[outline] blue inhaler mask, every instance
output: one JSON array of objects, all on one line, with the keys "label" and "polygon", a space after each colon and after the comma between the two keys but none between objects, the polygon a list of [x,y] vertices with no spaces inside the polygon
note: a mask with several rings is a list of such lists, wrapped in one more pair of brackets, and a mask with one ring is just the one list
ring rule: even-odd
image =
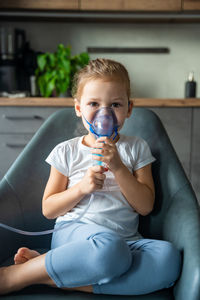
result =
[{"label": "blue inhaler mask", "polygon": [[116,116],[112,108],[108,107],[102,107],[96,111],[91,121],[90,122],[84,117],[85,120],[90,127],[89,128],[90,132],[94,134],[96,138],[98,138],[104,136],[109,137],[109,138],[114,134],[113,140],[115,139],[118,134],[118,129],[119,127]]},{"label": "blue inhaler mask", "polygon": [[[112,108],[108,107],[102,107],[96,111],[93,117],[90,122],[84,117],[85,120],[89,126],[89,129],[91,133],[95,135],[96,138],[102,137],[102,136],[106,137],[110,137],[109,138],[113,136],[113,140],[115,139],[118,134],[118,129],[119,127],[116,116]],[[104,164],[100,161],[95,161],[97,162],[93,164],[102,165]],[[97,156],[103,156],[100,154],[94,154]]]}]

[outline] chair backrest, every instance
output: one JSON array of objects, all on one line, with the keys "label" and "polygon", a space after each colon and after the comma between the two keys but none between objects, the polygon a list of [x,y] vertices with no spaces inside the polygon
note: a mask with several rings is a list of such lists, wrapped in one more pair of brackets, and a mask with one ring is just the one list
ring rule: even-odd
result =
[{"label": "chair backrest", "polygon": [[[76,118],[73,107],[59,110],[51,116],[47,120],[38,131],[14,163],[5,176],[1,184],[3,189],[10,189],[10,199],[14,198],[20,211],[21,216],[19,221],[14,222],[14,225],[20,225],[23,230],[36,231],[48,229],[53,227],[54,221],[45,219],[41,211],[41,201],[43,193],[48,178],[50,166],[44,161],[55,145],[63,141],[85,133],[81,120]],[[140,231],[145,237],[162,238],[162,222],[167,208],[173,196],[184,184],[188,182],[187,178],[165,131],[159,119],[152,111],[142,108],[134,108],[132,116],[126,122],[122,131],[125,135],[134,135],[142,137],[148,142],[153,154],[157,160],[153,164],[153,174],[155,182],[156,192],[156,202],[154,210],[149,216],[143,217],[141,219]],[[23,244],[27,243],[31,247],[45,247],[49,247],[50,243],[50,236],[43,236],[35,238],[23,237]],[[16,214],[13,211],[13,218],[18,218]],[[9,208],[9,200],[4,204]],[[0,191],[0,199],[2,193]],[[7,222],[9,225],[9,218]]]}]

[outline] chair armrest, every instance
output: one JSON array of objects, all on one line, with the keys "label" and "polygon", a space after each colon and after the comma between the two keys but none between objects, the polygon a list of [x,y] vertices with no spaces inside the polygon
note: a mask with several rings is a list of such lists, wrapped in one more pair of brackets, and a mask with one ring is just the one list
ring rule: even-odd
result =
[{"label": "chair armrest", "polygon": [[200,209],[195,195],[192,188],[188,182],[187,184],[180,189],[172,198],[169,205],[164,222],[163,237],[167,240],[171,241],[178,249],[182,251],[183,255],[183,262],[181,275],[175,286],[174,291],[174,295],[176,300],[182,300],[186,299],[195,300],[200,300]]}]

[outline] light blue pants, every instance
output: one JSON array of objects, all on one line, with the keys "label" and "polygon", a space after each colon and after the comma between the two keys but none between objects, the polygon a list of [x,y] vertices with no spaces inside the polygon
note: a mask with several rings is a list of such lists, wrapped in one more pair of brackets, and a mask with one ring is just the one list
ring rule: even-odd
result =
[{"label": "light blue pants", "polygon": [[[99,294],[134,295],[144,294],[172,286],[179,276],[181,267],[181,257],[179,251],[170,243],[165,241],[145,239],[134,241],[126,241],[115,232],[102,226],[84,223],[80,221],[77,223],[73,224],[62,230],[53,233],[51,250],[47,253],[45,261],[47,271],[49,275],[58,287],[74,287],[92,285],[94,293]],[[56,228],[66,225],[66,221],[56,225]]]}]

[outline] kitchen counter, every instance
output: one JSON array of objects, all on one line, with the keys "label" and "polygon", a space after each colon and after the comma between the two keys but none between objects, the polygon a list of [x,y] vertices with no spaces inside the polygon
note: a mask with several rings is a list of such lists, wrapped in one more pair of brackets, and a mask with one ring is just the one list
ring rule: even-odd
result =
[{"label": "kitchen counter", "polygon": [[[36,107],[34,106],[41,107],[69,107],[73,106],[74,103],[72,98],[47,98],[39,97],[17,98],[7,98],[1,97],[0,100],[0,106],[15,106]],[[134,102],[134,106],[139,107],[200,107],[200,98],[175,99],[166,99],[146,98],[136,98],[131,100],[135,101]]]}]

